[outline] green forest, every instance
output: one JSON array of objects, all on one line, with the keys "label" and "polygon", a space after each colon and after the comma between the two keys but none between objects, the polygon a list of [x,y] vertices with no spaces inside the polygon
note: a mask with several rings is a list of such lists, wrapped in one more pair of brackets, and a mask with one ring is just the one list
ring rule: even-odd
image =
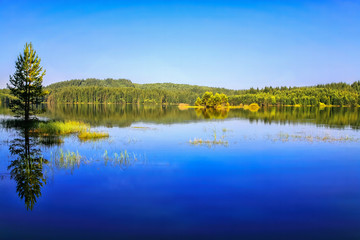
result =
[{"label": "green forest", "polygon": [[[64,81],[52,84],[44,88],[50,92],[42,101],[49,103],[114,103],[174,104],[185,103],[194,105],[198,97],[202,97],[205,92],[210,92],[224,94],[228,97],[228,101],[230,105],[234,106],[256,103],[262,106],[282,106],[291,105],[314,106],[323,105],[346,106],[356,106],[360,105],[360,80],[351,84],[343,83],[334,83],[305,87],[265,87],[261,89],[251,88],[247,90],[234,90],[222,88],[217,88],[193,85],[168,83],[138,84],[126,79],[107,79],[103,80],[91,78],[83,80],[79,79]],[[0,102],[9,102],[12,98],[8,89],[0,89]]]},{"label": "green forest", "polygon": [[358,106],[360,103],[359,93],[360,95],[360,81],[357,81],[352,84],[340,83],[335,83],[306,87],[275,87],[277,88],[270,87],[266,87],[262,89],[249,89],[238,95],[229,96],[229,103],[232,105],[247,104],[256,103],[263,106],[276,105],[281,105],[279,106],[287,105],[316,106],[320,105],[347,106]]}]

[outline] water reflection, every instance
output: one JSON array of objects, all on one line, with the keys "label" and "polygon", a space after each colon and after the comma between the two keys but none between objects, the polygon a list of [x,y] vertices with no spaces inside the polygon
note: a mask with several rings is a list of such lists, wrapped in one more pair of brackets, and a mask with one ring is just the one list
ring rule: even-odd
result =
[{"label": "water reflection", "polygon": [[126,127],[137,122],[149,122],[165,124],[202,121],[212,119],[245,119],[254,122],[260,121],[266,124],[291,124],[302,123],[335,128],[341,128],[350,127],[357,130],[360,126],[360,113],[359,108],[333,107],[327,107],[323,108],[315,107],[264,107],[255,112],[248,109],[228,109],[224,110],[204,109],[197,109],[179,110],[177,106],[162,106],[156,105],[152,106],[138,105],[131,105],[127,104],[123,105],[118,104],[104,105],[65,105],[49,106],[45,115],[50,118],[72,120],[79,120],[88,122],[93,126],[97,125]]},{"label": "water reflection", "polygon": [[[341,128],[350,127],[357,130],[360,126],[360,113],[359,108],[337,107],[327,107],[323,108],[315,107],[263,107],[254,112],[247,109],[228,109],[224,110],[204,109],[193,109],[181,110],[176,106],[146,105],[124,104],[78,104],[70,105],[63,104],[61,105],[47,105],[47,110],[42,116],[52,119],[85,121],[93,126],[109,126],[127,127],[137,122],[148,122],[166,124],[201,121],[215,119],[245,119],[254,122],[260,121],[266,124],[286,124],[303,123],[336,128]],[[0,108],[0,114],[7,115],[11,114],[10,110],[3,104]]]},{"label": "water reflection", "polygon": [[43,157],[41,149],[44,147],[59,146],[63,143],[62,136],[45,136],[41,135],[36,131],[39,121],[25,122],[25,121],[8,118],[0,120],[0,126],[15,134],[9,142],[9,151],[11,155],[10,161],[7,169],[9,173],[0,174],[0,180],[4,180],[8,177],[16,182],[16,191],[20,199],[24,201],[27,210],[33,210],[38,198],[41,197],[41,190],[46,184],[50,173],[50,179],[55,170],[69,170],[72,172],[83,164],[87,164],[100,161],[104,161],[105,165],[109,165],[125,169],[137,163],[142,163],[143,157],[139,155],[125,151],[111,153],[106,151],[102,158],[88,159],[84,156],[81,156],[78,151],[74,152],[57,148],[52,152],[49,161]]},{"label": "water reflection", "polygon": [[228,114],[230,110],[231,109],[223,109],[205,108],[197,108],[199,109],[195,109],[195,111],[198,117],[201,117],[205,119],[224,119],[228,118]]},{"label": "water reflection", "polygon": [[9,150],[11,154],[15,159],[10,162],[8,169],[10,172],[10,178],[16,181],[16,190],[20,198],[24,200],[27,210],[32,210],[37,200],[41,195],[41,189],[46,183],[46,179],[43,172],[43,167],[48,161],[43,158],[39,145],[39,141],[37,137],[31,135],[32,123],[26,123],[22,121],[10,120],[3,123],[8,129],[12,127],[16,129],[18,134],[14,139],[10,141]]}]

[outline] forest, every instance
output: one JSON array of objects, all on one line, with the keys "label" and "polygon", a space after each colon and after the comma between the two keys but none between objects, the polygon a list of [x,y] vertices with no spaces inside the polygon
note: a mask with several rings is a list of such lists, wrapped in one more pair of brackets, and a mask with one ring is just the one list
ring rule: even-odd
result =
[{"label": "forest", "polygon": [[[116,103],[173,104],[185,103],[194,105],[198,97],[202,97],[205,92],[212,92],[226,95],[230,105],[235,106],[242,104],[247,104],[256,103],[262,106],[284,106],[288,105],[315,106],[322,105],[345,106],[356,106],[360,105],[360,80],[351,84],[343,83],[332,83],[328,84],[304,87],[265,87],[260,89],[251,88],[247,90],[236,90],[184,84],[165,83],[143,84],[134,83],[126,79],[107,79],[103,80],[91,78],[92,79],[80,79],[58,82],[44,88],[51,93],[42,100],[48,103]],[[12,98],[8,89],[0,89],[0,102],[9,102]]]},{"label": "forest", "polygon": [[273,106],[278,105],[283,106],[290,105],[294,106],[298,105],[305,106],[320,106],[324,105],[341,106],[356,106],[360,105],[360,100],[359,96],[360,92],[360,81],[357,81],[352,84],[340,83],[333,83],[308,87],[275,87],[277,88],[270,87],[266,87],[262,89],[249,89],[240,94],[229,96],[229,101],[230,105],[248,104],[255,103],[265,106]]}]

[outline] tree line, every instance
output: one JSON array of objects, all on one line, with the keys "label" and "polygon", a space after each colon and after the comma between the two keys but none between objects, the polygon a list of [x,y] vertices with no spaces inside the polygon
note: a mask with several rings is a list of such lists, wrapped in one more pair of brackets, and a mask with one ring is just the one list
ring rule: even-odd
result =
[{"label": "tree line", "polygon": [[[126,80],[122,79],[118,80],[111,79],[101,80],[87,79],[89,80],[75,80],[66,82],[62,82],[63,86],[59,85],[54,88],[51,84],[47,89],[51,92],[46,101],[50,102],[67,103],[145,103],[168,104],[187,103],[189,104],[206,105],[203,100],[198,100],[199,96],[204,97],[204,93],[209,92],[218,92],[227,97],[230,105],[235,105],[256,103],[260,105],[300,105],[305,106],[310,105],[314,106],[318,105],[355,106],[360,105],[360,80],[352,84],[340,83],[335,83],[306,87],[265,87],[261,89],[235,90],[220,88],[213,88],[193,85],[168,83],[146,84],[132,84],[130,80]],[[208,101],[208,105],[212,105],[223,104],[219,102]],[[77,86],[66,84],[69,83],[82,83]],[[214,100],[215,94],[212,99],[210,96],[207,100]],[[120,88],[120,84],[125,85]]]},{"label": "tree line", "polygon": [[[234,106],[242,104],[248,104],[255,103],[265,106],[276,105],[280,106],[287,105],[300,105],[305,106],[310,105],[315,106],[323,104],[327,105],[344,106],[355,106],[360,105],[360,80],[352,84],[342,83],[334,83],[305,87],[265,87],[261,89],[234,90],[222,88],[214,88],[194,85],[167,83],[143,84],[132,83],[129,79],[107,79],[103,80],[95,79],[76,80],[64,81],[49,85],[45,89],[49,91],[49,95],[43,97],[43,102],[54,103],[120,103],[171,104],[186,103],[194,105],[198,97],[200,98],[206,92],[216,92],[227,95],[229,104]],[[0,102],[9,102],[14,99],[10,94],[9,90],[3,88],[0,92]]]},{"label": "tree line", "polygon": [[229,103],[232,105],[247,104],[256,103],[263,106],[276,105],[282,106],[285,105],[291,105],[314,106],[323,105],[346,106],[356,106],[360,105],[360,80],[352,84],[340,83],[334,83],[309,87],[293,87],[295,88],[280,87],[274,88],[270,87],[266,87],[262,89],[254,89],[252,88],[243,92],[242,94],[229,96]]}]

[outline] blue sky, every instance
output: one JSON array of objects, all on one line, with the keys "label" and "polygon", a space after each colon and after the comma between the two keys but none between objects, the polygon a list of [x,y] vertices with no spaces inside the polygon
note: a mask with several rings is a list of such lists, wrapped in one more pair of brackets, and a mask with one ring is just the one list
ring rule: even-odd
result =
[{"label": "blue sky", "polygon": [[78,78],[127,78],[137,83],[172,82],[242,89],[251,87],[276,86],[299,86],[341,81],[350,83],[360,79],[360,1],[308,1],[304,0],[294,1],[205,1],[60,1],[32,1],[0,0],[0,88],[5,87],[10,75],[14,73],[14,63],[26,42],[32,42],[47,72],[43,84],[47,85],[53,82]]}]

